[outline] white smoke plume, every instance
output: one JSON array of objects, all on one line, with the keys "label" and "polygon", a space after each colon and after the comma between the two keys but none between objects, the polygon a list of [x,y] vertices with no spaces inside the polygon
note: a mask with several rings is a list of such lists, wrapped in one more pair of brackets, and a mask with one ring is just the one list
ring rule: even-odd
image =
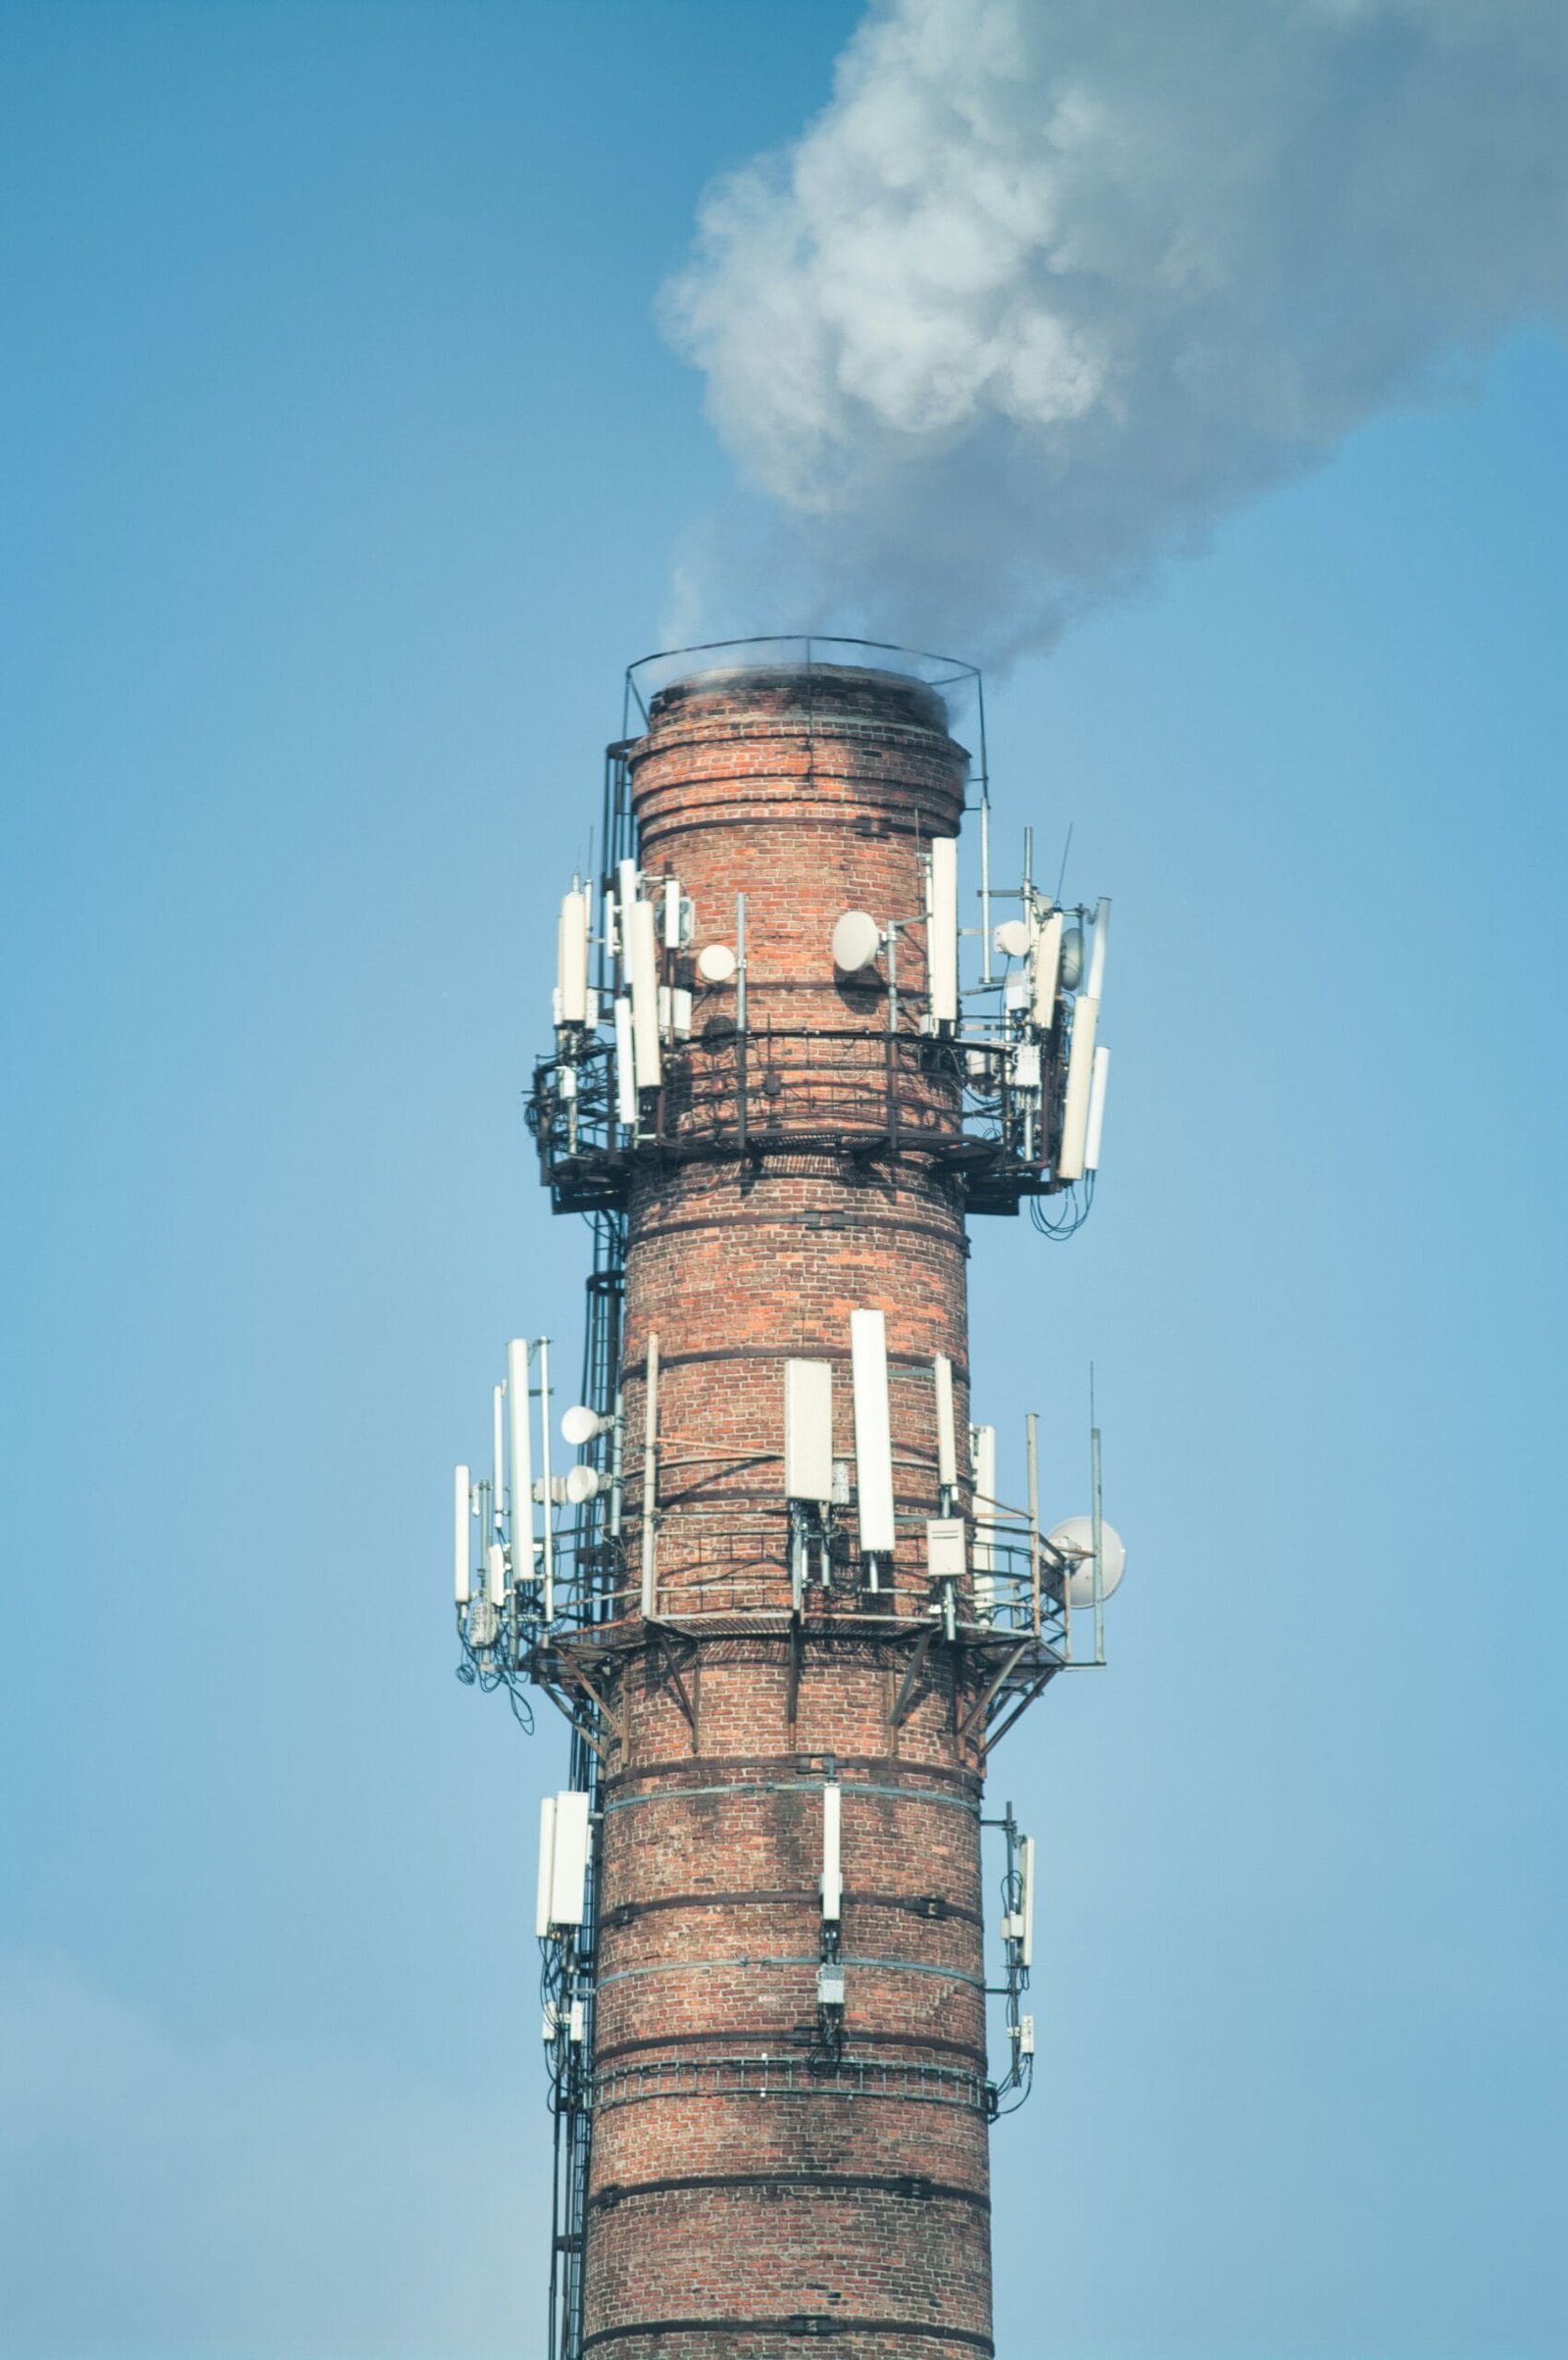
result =
[{"label": "white smoke plume", "polygon": [[1441,394],[1515,324],[1563,315],[1568,291],[1568,0],[883,0],[839,58],[831,102],[793,145],[727,177],[706,195],[693,261],[663,295],[666,333],[706,372],[710,418],[775,520],[768,549],[737,555],[733,520],[688,556],[705,622],[751,626],[758,597],[795,597],[803,622],[860,628],[1000,658],[1051,641],[1075,612],[1187,550],[1247,500],[1316,466],[1379,411]]}]

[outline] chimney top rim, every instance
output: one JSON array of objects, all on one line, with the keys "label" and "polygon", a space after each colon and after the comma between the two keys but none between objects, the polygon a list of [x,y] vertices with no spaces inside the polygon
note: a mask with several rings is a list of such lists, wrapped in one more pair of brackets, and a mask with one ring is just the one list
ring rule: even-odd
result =
[{"label": "chimney top rim", "polygon": [[626,666],[625,729],[630,736],[638,716],[644,729],[651,727],[658,707],[670,691],[781,682],[795,675],[818,675],[842,687],[858,675],[868,686],[885,684],[926,693],[932,701],[934,725],[947,731],[952,719],[949,691],[957,690],[959,702],[983,695],[980,667],[956,658],[874,640],[820,634],[778,634],[710,642],[657,652]]}]

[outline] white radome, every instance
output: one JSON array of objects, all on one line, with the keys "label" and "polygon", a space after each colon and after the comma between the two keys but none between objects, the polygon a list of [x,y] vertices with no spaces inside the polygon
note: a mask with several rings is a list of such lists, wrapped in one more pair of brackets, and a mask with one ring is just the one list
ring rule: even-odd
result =
[{"label": "white radome", "polygon": [[698,973],[707,984],[715,985],[729,981],[736,972],[737,961],[735,953],[728,945],[716,942],[705,946],[698,956],[696,963]]},{"label": "white radome", "polygon": [[852,910],[842,914],[834,926],[831,949],[835,966],[845,973],[858,972],[873,963],[881,947],[882,933],[875,919],[865,911]]},{"label": "white radome", "polygon": [[[1066,1519],[1046,1536],[1047,1545],[1071,1560],[1077,1560],[1068,1582],[1068,1599],[1073,1610],[1091,1607],[1094,1601],[1093,1542],[1093,1523],[1090,1515],[1078,1515]],[[1123,1541],[1112,1525],[1102,1521],[1102,1598],[1108,1598],[1120,1585],[1126,1569],[1127,1553]]]}]

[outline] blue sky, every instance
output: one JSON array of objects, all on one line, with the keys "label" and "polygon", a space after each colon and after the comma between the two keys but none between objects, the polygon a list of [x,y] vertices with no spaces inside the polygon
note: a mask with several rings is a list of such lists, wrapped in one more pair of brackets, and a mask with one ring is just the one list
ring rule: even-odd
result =
[{"label": "blue sky", "polygon": [[[593,817],[624,663],[658,643],[681,538],[727,496],[731,471],[652,315],[711,173],[794,133],[819,104],[858,11],[844,5],[18,5],[0,11],[5,248],[3,646],[7,1617],[0,1759],[0,2346],[26,2360],[465,2360],[534,2347],[543,2314],[545,2139],[529,1901],[536,1793],[564,1774],[559,1728],[528,1741],[453,1680],[445,1543],[451,1459],[480,1446],[498,1345],[520,1328],[577,1343],[582,1241],[534,1188],[518,1095],[546,1034],[552,909]],[[991,698],[998,831],[1074,829],[1071,885],[1117,901],[1106,1172],[1092,1224],[1069,1248],[981,1223],[973,1260],[976,1384],[1004,1422],[1042,1410],[1055,1512],[1082,1505],[1085,1369],[1097,1363],[1111,1510],[1132,1550],[1105,1676],[1059,1685],[995,1765],[1044,1856],[1037,2096],[996,2139],[999,2350],[1147,2360],[1545,2360],[1568,2344],[1556,2242],[1563,2172],[1564,1853],[1556,1662],[1568,1631],[1558,1456],[1565,686],[1568,359],[1528,323],[1446,404],[1375,421],[1321,473],[1260,501],[1135,599],[1105,606]]]}]

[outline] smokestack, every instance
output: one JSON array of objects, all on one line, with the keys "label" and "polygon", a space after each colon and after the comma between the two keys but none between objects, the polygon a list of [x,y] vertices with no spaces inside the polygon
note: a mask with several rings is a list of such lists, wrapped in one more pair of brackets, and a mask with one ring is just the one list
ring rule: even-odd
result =
[{"label": "smokestack", "polygon": [[[1059,1228],[1082,1216],[1093,1183],[1058,1174],[1071,1006],[1054,988],[1041,1024],[1026,954],[1044,910],[1028,882],[1005,975],[962,987],[956,841],[975,769],[930,678],[811,649],[793,662],[739,660],[664,683],[640,709],[641,733],[611,748],[600,908],[612,893],[619,920],[571,1002],[602,1010],[600,1029],[563,1022],[529,1114],[556,1208],[590,1214],[596,1238],[583,1399],[564,1426],[584,1457],[543,1508],[556,1567],[548,1624],[531,1558],[517,1550],[498,1633],[460,1604],[468,1670],[481,1684],[542,1687],[572,1723],[572,1784],[592,1831],[580,1918],[552,1913],[542,1941],[558,2148],[551,2349],[558,2359],[645,2360],[650,2352],[744,2360],[824,2335],[849,2356],[915,2352],[940,2360],[991,2351],[988,2122],[1033,2069],[1019,1836],[1007,1811],[1000,1959],[986,1960],[981,1811],[988,1748],[1068,1660],[1065,1559],[1040,1539],[1036,1513],[976,1497],[968,1456],[967,1217],[1054,1202]],[[690,1022],[637,1063],[636,1128],[623,1119],[624,1019],[625,998],[692,994]],[[1007,2055],[987,2063],[987,1988],[1004,1994]]]}]

